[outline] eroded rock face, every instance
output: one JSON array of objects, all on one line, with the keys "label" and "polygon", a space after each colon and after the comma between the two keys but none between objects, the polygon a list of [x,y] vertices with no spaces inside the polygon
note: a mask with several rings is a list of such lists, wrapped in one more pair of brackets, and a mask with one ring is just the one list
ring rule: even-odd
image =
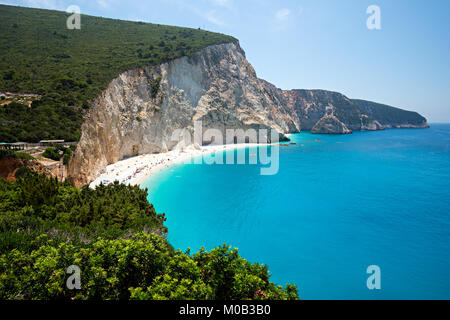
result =
[{"label": "eroded rock face", "polygon": [[[377,104],[372,108],[374,112],[362,106],[362,100],[352,100],[339,93],[323,90],[291,90],[282,92],[286,99],[287,108],[292,111],[299,123],[302,130],[311,131],[316,127],[315,132],[328,133],[333,134],[346,133],[343,127],[337,124],[340,122],[350,131],[367,131],[382,130],[391,126],[390,118],[392,118],[392,114],[398,112],[399,123],[404,123],[406,118],[411,120],[411,125],[418,127],[427,127],[426,119],[417,114],[388,106],[384,106],[383,112],[376,113],[379,109],[381,105]],[[336,131],[327,132],[317,129],[327,123],[330,125],[330,128],[336,128]],[[386,121],[383,125],[376,119],[383,114]],[[336,126],[331,125],[333,122]],[[332,116],[335,118],[328,118]]]},{"label": "eroded rock face", "polygon": [[143,154],[164,152],[177,148],[177,141],[172,141],[172,135],[176,129],[187,129],[193,133],[194,121],[202,121],[204,130],[211,128],[220,130],[224,135],[227,129],[265,129],[272,128],[281,133],[300,132],[299,122],[285,107],[284,97],[279,90],[258,79],[253,68],[248,62],[238,42],[207,47],[191,57],[184,57],[156,67],[152,67],[125,72],[111,82],[109,86],[93,104],[82,127],[82,136],[69,166],[69,175],[77,186],[87,184],[98,176],[106,166],[128,157]]},{"label": "eroded rock face", "polygon": [[348,129],[346,125],[333,115],[328,115],[320,119],[311,130],[311,133],[320,134],[350,134],[353,132],[352,131]]},{"label": "eroded rock face", "polygon": [[48,177],[59,177],[50,170],[36,160],[26,160],[11,158],[4,158],[0,160],[0,177],[5,179],[8,181],[12,182],[16,181],[16,173],[19,168],[25,167],[31,170],[40,174],[44,174]]},{"label": "eroded rock face", "polygon": [[[113,80],[92,105],[82,127],[82,135],[69,166],[69,179],[79,186],[89,183],[102,173],[106,166],[128,157],[144,154],[166,152],[180,147],[178,137],[172,137],[176,129],[188,129],[193,136],[194,121],[202,121],[203,129],[217,129],[225,136],[226,129],[274,129],[282,134],[310,130],[317,133],[349,133],[356,130],[379,130],[389,127],[427,127],[426,119],[417,114],[360,100],[352,100],[339,93],[322,90],[282,90],[263,80],[258,79],[255,70],[245,58],[245,54],[237,42],[207,47],[190,57],[183,57],[158,66],[128,71]],[[391,117],[395,118],[395,122],[390,122]]]},{"label": "eroded rock face", "polygon": [[[371,119],[374,123],[375,127],[373,130],[377,130],[391,128],[429,128],[426,117],[425,118],[416,112],[404,110],[390,106],[368,101],[352,99],[352,101],[359,106],[363,113],[367,115],[367,119]],[[366,125],[370,127],[370,124]]]}]

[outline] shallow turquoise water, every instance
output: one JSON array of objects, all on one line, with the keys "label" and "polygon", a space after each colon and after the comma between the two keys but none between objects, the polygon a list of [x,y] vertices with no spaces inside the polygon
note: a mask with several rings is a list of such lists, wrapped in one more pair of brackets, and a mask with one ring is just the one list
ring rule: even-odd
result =
[{"label": "shallow turquoise water", "polygon": [[[168,218],[169,240],[177,248],[196,250],[203,246],[208,249],[224,243],[237,247],[246,259],[267,264],[273,275],[272,280],[280,284],[288,282],[298,284],[300,297],[307,299],[450,299],[450,125],[435,124],[428,130],[388,130],[380,132],[366,132],[343,136],[329,136],[304,133],[292,136],[292,140],[304,146],[280,147],[280,169],[278,175],[261,177],[259,165],[177,165],[159,173],[148,179],[142,186],[149,188],[149,199],[159,212],[165,212]],[[381,269],[381,290],[368,291],[366,267],[377,264]]]}]

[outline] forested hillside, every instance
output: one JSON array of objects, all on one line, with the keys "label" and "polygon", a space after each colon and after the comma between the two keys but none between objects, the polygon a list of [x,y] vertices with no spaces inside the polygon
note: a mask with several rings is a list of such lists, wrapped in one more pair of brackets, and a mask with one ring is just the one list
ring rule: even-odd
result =
[{"label": "forested hillside", "polygon": [[81,15],[81,29],[69,30],[65,24],[70,14],[63,12],[0,5],[0,92],[34,93],[43,96],[34,100],[31,108],[20,106],[8,107],[5,100],[0,101],[0,141],[6,142],[25,141],[33,142],[43,139],[56,139],[75,140],[79,139],[83,108],[87,109],[91,101],[121,72],[143,66],[156,65],[169,60],[192,54],[210,45],[235,41],[235,39],[225,35],[193,29],[110,19]]}]

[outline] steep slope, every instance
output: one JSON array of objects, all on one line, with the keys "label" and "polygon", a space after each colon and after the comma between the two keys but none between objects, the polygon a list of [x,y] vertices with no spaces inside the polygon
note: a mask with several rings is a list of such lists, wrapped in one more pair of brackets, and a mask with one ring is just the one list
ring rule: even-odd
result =
[{"label": "steep slope", "polygon": [[[403,110],[398,108],[362,100],[350,99],[340,93],[323,90],[286,90],[276,89],[278,96],[283,96],[282,100],[286,110],[288,110],[294,121],[303,130],[310,131],[314,133],[333,134],[346,134],[355,131],[365,131],[382,130],[388,128],[428,128],[429,126],[426,119],[417,113]],[[267,83],[268,88],[274,87]]]},{"label": "steep slope", "polygon": [[[293,110],[300,123],[302,130],[310,130],[314,133],[348,133],[352,131],[382,130],[386,128],[399,127],[413,127],[424,128],[428,127],[426,119],[416,113],[413,113],[396,108],[377,104],[359,100],[353,100],[339,93],[323,90],[290,90],[288,91],[283,91],[290,109]],[[324,122],[328,123],[328,130],[322,130]]]},{"label": "steep slope", "polygon": [[69,142],[79,140],[83,113],[114,78],[126,71],[141,67],[154,66],[184,56],[189,56],[210,45],[232,42],[234,38],[226,35],[194,29],[81,15],[81,29],[68,30],[65,23],[70,15],[65,12],[0,5],[0,92],[33,93],[43,96],[34,101],[31,108],[23,108],[9,112],[0,107],[0,142],[15,142],[19,141],[34,142],[44,139],[64,139]]},{"label": "steep slope", "polygon": [[0,178],[3,178],[8,181],[16,181],[16,175],[19,169],[24,168],[30,169],[32,171],[37,172],[40,174],[44,174],[48,177],[56,177],[51,171],[40,163],[37,160],[25,153],[10,151],[12,150],[6,150],[0,149]]},{"label": "steep slope", "polygon": [[259,80],[253,68],[245,58],[245,54],[237,42],[207,47],[190,57],[179,58],[156,67],[141,68],[123,73],[113,81],[91,107],[88,115],[82,127],[82,135],[70,167],[70,176],[77,185],[83,185],[94,179],[108,165],[127,157],[141,154],[165,152],[177,147],[178,141],[172,141],[172,133],[178,129],[188,129],[193,137],[194,121],[202,121],[203,129],[218,129],[225,137],[227,129],[273,128],[282,133],[300,131],[298,120],[285,108],[283,95],[274,87],[268,88],[267,83]]},{"label": "steep slope", "polygon": [[[202,121],[203,129],[217,129],[225,136],[227,129],[272,128],[281,133],[294,133],[303,130],[310,130],[315,133],[334,134],[345,134],[360,130],[380,130],[391,127],[427,127],[426,120],[414,122],[408,117],[402,122],[403,113],[398,109],[385,106],[378,110],[378,105],[361,107],[358,103],[339,93],[322,90],[293,90],[283,91],[266,81],[258,79],[254,69],[246,59],[245,54],[237,42],[210,46],[188,57],[182,57],[154,67],[140,68],[125,72],[111,82],[108,87],[93,103],[82,127],[82,135],[73,159],[69,167],[69,177],[79,186],[89,183],[102,173],[106,166],[128,157],[142,154],[166,152],[180,147],[178,139],[172,140],[173,133],[178,129],[188,129],[193,136],[194,121]],[[388,122],[392,116],[394,122]],[[383,121],[377,120],[378,115]]]},{"label": "steep slope", "polygon": [[352,101],[358,105],[363,112],[375,119],[385,128],[429,128],[427,121],[428,120],[416,112],[408,111],[386,105],[368,101],[363,100],[353,99]]},{"label": "steep slope", "polygon": [[348,129],[348,127],[334,115],[327,115],[323,117],[314,125],[314,126],[311,130],[312,133],[325,134],[351,134],[352,130]]}]

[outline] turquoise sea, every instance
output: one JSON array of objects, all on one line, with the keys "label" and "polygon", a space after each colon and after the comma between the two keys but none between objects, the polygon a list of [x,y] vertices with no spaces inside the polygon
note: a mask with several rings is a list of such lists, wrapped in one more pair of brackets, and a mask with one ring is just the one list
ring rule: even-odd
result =
[{"label": "turquoise sea", "polygon": [[[209,249],[225,243],[238,248],[243,257],[253,262],[266,263],[273,275],[271,279],[279,284],[294,283],[298,285],[300,297],[304,299],[450,299],[450,124],[433,124],[430,129],[397,129],[375,132],[363,132],[342,136],[315,135],[305,132],[290,137],[298,146],[280,147],[279,173],[272,176],[260,176],[260,165],[210,165],[182,164],[171,167],[149,178],[142,186],[149,188],[149,201],[155,205],[157,212],[166,212],[169,240],[176,248],[198,250],[201,246]],[[368,290],[366,268],[375,264],[381,268],[381,290]],[[256,150],[247,150],[250,155]]]}]

